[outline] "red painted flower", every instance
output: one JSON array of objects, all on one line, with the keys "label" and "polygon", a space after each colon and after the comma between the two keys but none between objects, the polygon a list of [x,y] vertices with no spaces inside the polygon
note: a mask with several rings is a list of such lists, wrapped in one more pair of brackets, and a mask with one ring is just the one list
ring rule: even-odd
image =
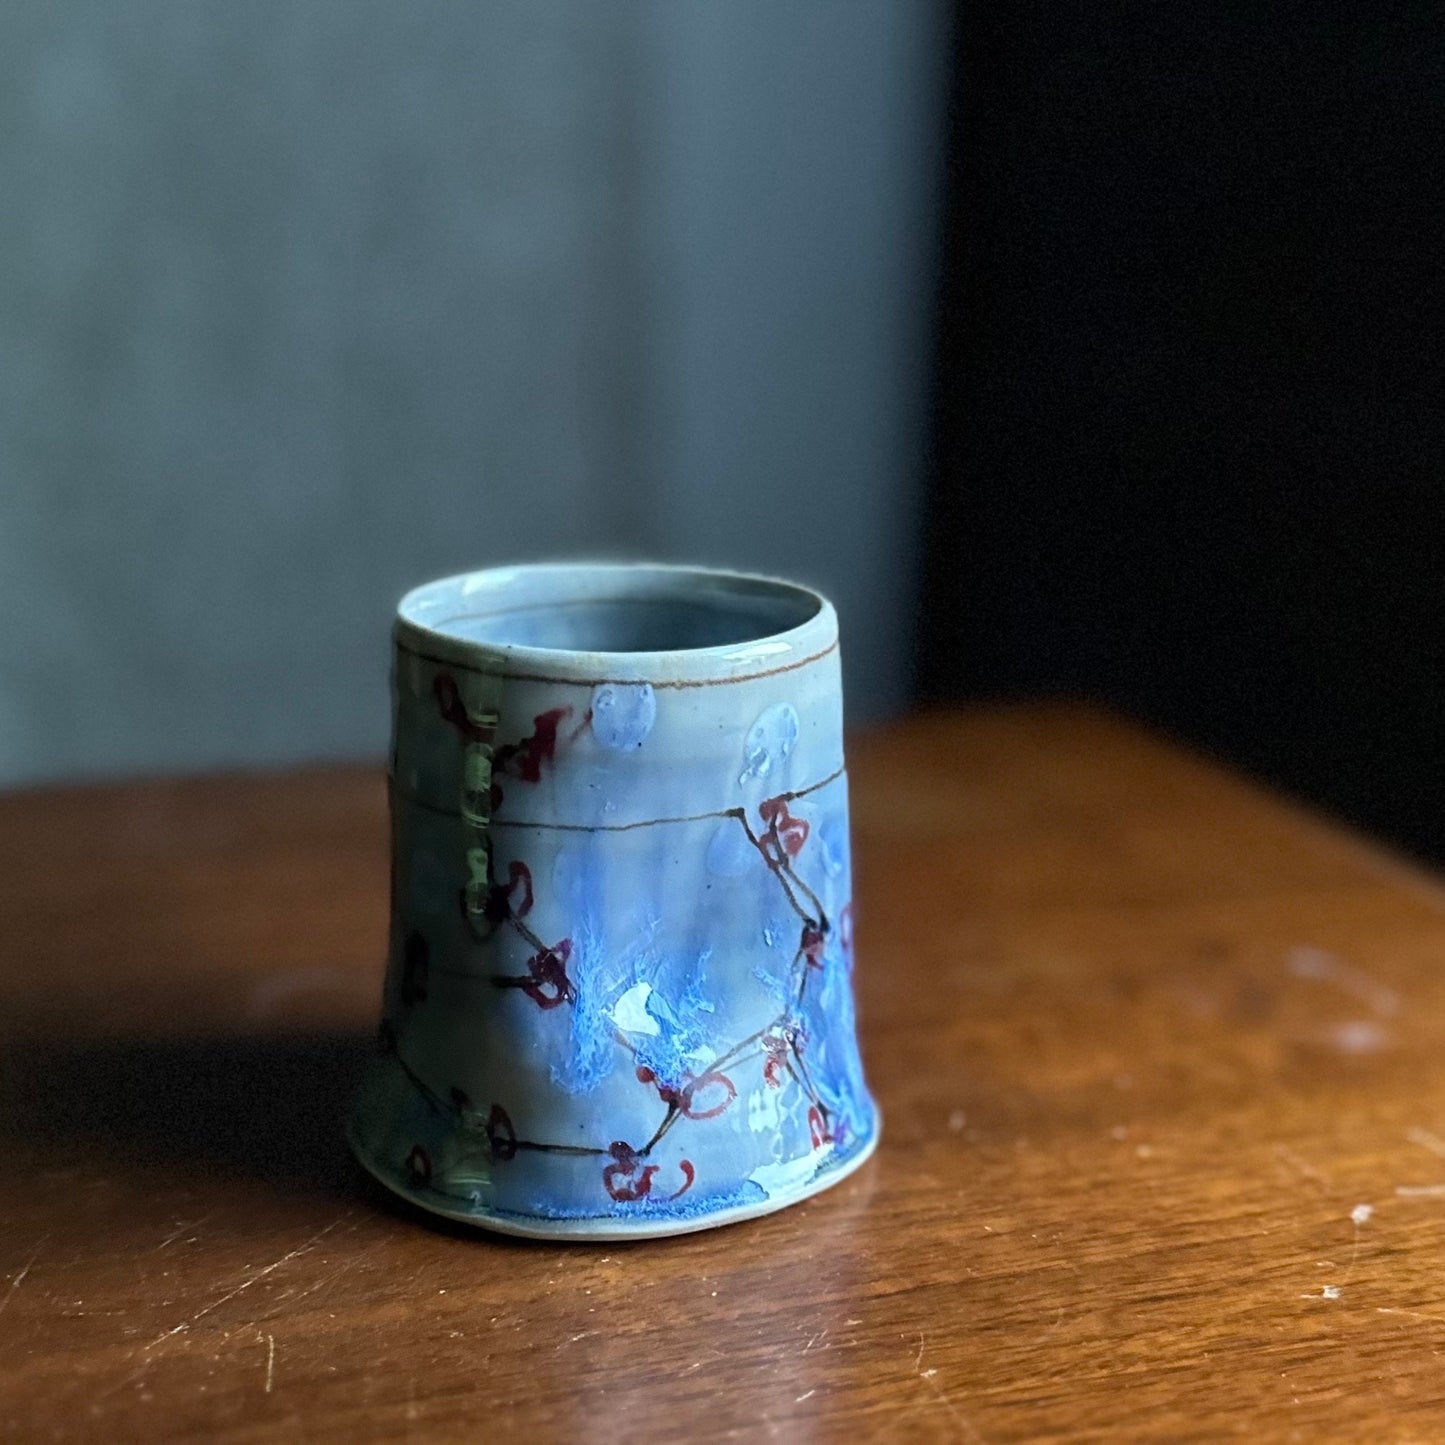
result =
[{"label": "red painted flower", "polygon": [[449,673],[440,671],[434,679],[433,690],[441,717],[456,731],[463,742],[484,744],[490,741],[494,734],[494,726],[476,723],[467,713],[456,679]]},{"label": "red painted flower", "polygon": [[517,1138],[515,1129],[507,1112],[499,1105],[493,1104],[486,1123],[486,1134],[493,1157],[500,1161],[506,1161],[515,1157],[517,1150]]},{"label": "red painted flower", "polygon": [[808,1119],[811,1143],[816,1150],[832,1140],[833,1136],[825,1120],[824,1114],[819,1106],[815,1105],[808,1110]]},{"label": "red painted flower", "polygon": [[690,1189],[695,1181],[695,1169],[690,1161],[683,1159],[679,1161],[679,1168],[684,1176],[684,1184],[670,1196],[670,1200],[677,1200]]},{"label": "red painted flower", "polygon": [[[535,900],[531,871],[525,863],[515,860],[508,865],[507,882],[488,881],[485,885],[485,893],[481,894],[483,879],[479,876],[458,892],[458,906],[474,937],[483,942],[503,923],[523,918],[531,911]],[[478,893],[483,897],[479,907],[473,905]]]},{"label": "red painted flower", "polygon": [[517,860],[508,864],[508,879],[506,883],[493,883],[489,890],[483,912],[489,923],[498,924],[508,919],[525,917],[530,911],[534,902],[533,882],[530,870],[525,863]]},{"label": "red painted flower", "polygon": [[576,991],[565,970],[572,948],[570,939],[564,939],[550,948],[544,948],[528,960],[528,974],[523,976],[493,976],[493,986],[519,988],[543,1010],[550,1010],[564,1003],[576,1002]]},{"label": "red painted flower", "polygon": [[766,1056],[763,1068],[764,1081],[769,1087],[778,1088],[782,1085],[784,1072],[788,1066],[787,1058],[790,1042],[786,1035],[780,1032],[772,1032],[764,1036],[762,1042]]},{"label": "red painted flower", "polygon": [[651,1193],[652,1181],[658,1170],[658,1166],[643,1163],[640,1155],[627,1143],[617,1140],[608,1149],[613,1161],[603,1169],[603,1184],[611,1198],[620,1202],[634,1202],[647,1197]]},{"label": "red painted flower", "polygon": [[571,939],[563,939],[551,948],[542,950],[528,961],[531,982],[523,985],[523,991],[543,1009],[550,1009],[575,1000],[575,990],[566,973],[566,965],[571,953]]},{"label": "red painted flower", "polygon": [[534,732],[528,737],[498,749],[495,755],[494,768],[499,773],[515,762],[516,774],[523,782],[534,783],[540,782],[543,764],[552,762],[555,756],[560,724],[573,711],[569,705],[544,711],[533,718]]},{"label": "red painted flower", "polygon": [[[603,1183],[610,1197],[619,1202],[634,1202],[649,1197],[660,1166],[644,1163],[642,1155],[625,1142],[617,1141],[612,1144],[608,1151],[613,1161],[603,1169]],[[672,1194],[665,1197],[669,1202],[678,1199],[692,1187],[696,1178],[695,1168],[688,1159],[680,1159],[678,1165],[684,1183]]]},{"label": "red painted flower", "polygon": [[[655,1085],[662,1101],[671,1107],[677,1108],[685,1117],[695,1120],[710,1119],[722,1113],[737,1095],[736,1087],[727,1075],[709,1070],[678,1089],[659,1080],[654,1070],[645,1065],[639,1065],[635,1071],[639,1082]],[[701,1094],[708,1101],[704,1107],[698,1107],[695,1100]]]},{"label": "red painted flower", "polygon": [[[701,1075],[682,1090],[679,1100],[679,1105],[684,1116],[693,1120],[703,1120],[713,1118],[724,1112],[737,1095],[736,1087],[726,1074],[710,1071]],[[700,1096],[704,1102],[701,1106],[698,1102]]]},{"label": "red painted flower", "polygon": [[823,956],[826,940],[826,927],[815,926],[812,922],[806,922],[802,928],[799,949],[807,961],[808,966],[821,969],[824,965]]},{"label": "red painted flower", "polygon": [[791,816],[785,797],[781,796],[766,800],[759,805],[759,815],[768,828],[770,837],[775,840],[788,858],[797,856],[808,838],[810,829],[807,820]]}]

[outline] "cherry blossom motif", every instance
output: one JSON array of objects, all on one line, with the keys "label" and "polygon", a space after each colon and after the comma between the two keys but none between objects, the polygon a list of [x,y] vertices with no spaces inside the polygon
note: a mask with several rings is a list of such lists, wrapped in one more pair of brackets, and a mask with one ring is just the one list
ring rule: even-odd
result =
[{"label": "cherry blossom motif", "polygon": [[[481,943],[506,924],[530,946],[523,973],[492,976],[494,987],[519,989],[543,1012],[578,1002],[578,990],[568,973],[573,944],[570,936],[548,946],[524,920],[534,911],[536,892],[531,868],[520,859],[507,862],[503,879],[484,830],[502,799],[499,779],[538,784],[549,766],[591,726],[602,747],[635,747],[641,739],[643,706],[604,687],[578,721],[569,705],[537,713],[528,736],[495,749],[496,719],[488,713],[484,723],[469,714],[455,677],[440,672],[432,685],[440,715],[463,742],[462,820],[484,831],[465,854],[471,880],[459,897],[472,936]],[[803,1062],[805,1035],[797,1017],[804,1002],[809,969],[822,969],[834,929],[849,970],[853,960],[853,906],[847,902],[831,922],[821,900],[794,865],[813,832],[809,819],[792,815],[790,803],[802,794],[783,793],[758,803],[756,831],[743,807],[726,810],[726,821],[709,843],[708,869],[727,877],[742,876],[759,855],[781,888],[801,928],[793,962],[791,1003],[760,1031],[739,1042],[721,1061],[761,1056],[763,1085],[780,1090],[793,1081],[804,1095],[811,1146],[841,1148],[852,1133],[843,1120],[834,1118]],[[604,1150],[591,1143],[520,1138],[509,1114],[500,1104],[490,1104],[485,1119],[462,1088],[436,1093],[397,1059],[435,1109],[449,1109],[475,1145],[483,1137],[494,1161],[512,1161],[520,1151],[587,1156],[597,1160],[605,1193],[618,1204],[675,1201],[693,1188],[698,1176],[691,1160],[652,1162],[649,1155],[671,1128],[683,1119],[705,1121],[724,1115],[739,1095],[729,1075],[711,1068],[677,1083],[663,1083],[654,1069],[638,1060],[636,1047],[618,1035],[632,1055],[638,1081],[654,1089],[667,1112],[642,1148],[616,1140]],[[401,1004],[408,1007],[427,998],[429,942],[419,931],[405,936],[398,982]],[[414,1144],[404,1164],[413,1188],[436,1187],[436,1165],[421,1144]],[[826,817],[814,845],[829,876],[837,877],[844,865],[833,862]],[[397,1015],[382,1023],[381,1051],[398,1055]],[[665,1192],[674,1174],[679,1182],[673,1194]],[[737,844],[732,855],[718,840]],[[762,765],[746,776],[763,776]]]},{"label": "cherry blossom motif", "polygon": [[763,1069],[764,1082],[771,1088],[780,1088],[784,1081],[784,1073],[790,1070],[788,1055],[790,1051],[801,1060],[807,1035],[799,1025],[789,1024],[771,1028],[760,1040],[765,1054]]},{"label": "cherry blossom motif", "polygon": [[405,939],[403,951],[403,963],[400,987],[400,999],[403,1006],[409,1008],[427,998],[429,971],[429,946],[425,937],[420,932],[412,931]]},{"label": "cherry blossom motif", "polygon": [[501,924],[522,919],[532,910],[535,896],[531,871],[525,863],[515,859],[509,864],[507,882],[488,882],[479,909],[472,906],[473,898],[483,881],[484,859],[473,882],[458,892],[458,901],[462,916],[478,941],[486,941]]},{"label": "cherry blossom motif", "polygon": [[643,1164],[639,1153],[624,1141],[614,1141],[608,1151],[613,1161],[604,1168],[602,1176],[604,1187],[613,1200],[621,1202],[634,1202],[647,1197],[651,1191],[653,1178],[658,1173],[658,1165]]},{"label": "cherry blossom motif", "polygon": [[[684,1116],[693,1120],[703,1120],[713,1118],[724,1112],[737,1095],[737,1090],[731,1079],[725,1074],[714,1072],[707,1072],[684,1088],[679,1099],[679,1107]],[[714,1100],[710,1107],[700,1107],[695,1103],[699,1094],[708,1097],[710,1093]],[[721,1091],[721,1098],[716,1096]]]},{"label": "cherry blossom motif", "polygon": [[[612,1160],[603,1170],[603,1185],[610,1197],[617,1202],[635,1202],[650,1197],[654,1179],[660,1170],[658,1165],[644,1163],[644,1156],[624,1141],[614,1141],[607,1151]],[[688,1159],[680,1159],[677,1164],[684,1182],[673,1194],[664,1197],[667,1203],[678,1199],[692,1187],[696,1178],[695,1168]]]},{"label": "cherry blossom motif", "polygon": [[534,902],[534,892],[531,872],[525,863],[517,860],[508,864],[508,879],[506,883],[494,883],[490,888],[484,908],[484,916],[495,925],[512,918],[523,918],[530,912]]},{"label": "cherry blossom motif", "polygon": [[766,1055],[763,1067],[763,1077],[767,1086],[776,1089],[782,1086],[784,1072],[788,1066],[789,1039],[783,1032],[773,1031],[765,1035],[761,1041]]},{"label": "cherry blossom motif", "polygon": [[[574,711],[569,705],[544,711],[533,718],[533,733],[517,742],[506,744],[485,756],[485,776],[491,779],[485,804],[487,813],[495,813],[504,798],[498,777],[508,774],[528,783],[539,783],[544,765],[554,760],[559,740],[559,724]],[[468,713],[456,680],[450,673],[440,671],[434,679],[433,690],[442,719],[455,730],[465,746],[487,748],[493,743],[496,733],[495,719],[477,723]],[[478,787],[476,807],[483,804]],[[582,724],[590,721],[590,709]]]},{"label": "cherry blossom motif", "polygon": [[486,1123],[485,1130],[491,1152],[494,1158],[500,1161],[506,1161],[514,1158],[517,1152],[517,1135],[509,1115],[500,1105],[494,1104],[491,1109]]},{"label": "cherry blossom motif", "polygon": [[543,1010],[550,1010],[563,1004],[575,1002],[576,992],[565,970],[572,950],[571,939],[564,939],[549,948],[543,948],[527,961],[528,974],[524,976],[497,975],[492,978],[493,985],[500,988],[519,988]]},{"label": "cherry blossom motif", "polygon": [[[736,1087],[728,1076],[719,1072],[708,1071],[678,1089],[661,1082],[654,1071],[646,1065],[639,1065],[635,1071],[639,1082],[655,1085],[660,1098],[670,1107],[675,1107],[684,1117],[694,1120],[712,1119],[724,1112],[737,1095]],[[695,1102],[698,1095],[705,1095],[722,1090],[722,1097],[706,1107],[698,1108]]]},{"label": "cherry blossom motif", "polygon": [[819,1106],[815,1105],[810,1107],[807,1115],[812,1148],[816,1150],[832,1140],[834,1136],[829,1129]]},{"label": "cherry blossom motif", "polygon": [[807,820],[793,817],[789,811],[786,798],[781,796],[763,801],[759,806],[759,815],[768,828],[768,839],[781,847],[782,854],[777,861],[781,862],[786,858],[796,857],[803,847],[809,835],[810,828]]},{"label": "cherry blossom motif", "polygon": [[554,760],[558,739],[558,731],[562,720],[571,714],[573,708],[569,705],[547,710],[533,718],[533,734],[517,743],[505,745],[497,750],[494,756],[494,771],[501,772],[516,760],[516,776],[525,782],[534,783],[540,782],[543,762],[550,763]]},{"label": "cherry blossom motif", "polygon": [[810,922],[804,924],[801,934],[799,950],[806,960],[808,966],[820,969],[824,966],[823,956],[826,939],[825,931]]},{"label": "cherry blossom motif", "polygon": [[449,672],[439,672],[433,681],[433,690],[441,716],[458,734],[464,744],[485,744],[491,741],[495,731],[495,725],[476,723],[468,714],[456,680]]}]

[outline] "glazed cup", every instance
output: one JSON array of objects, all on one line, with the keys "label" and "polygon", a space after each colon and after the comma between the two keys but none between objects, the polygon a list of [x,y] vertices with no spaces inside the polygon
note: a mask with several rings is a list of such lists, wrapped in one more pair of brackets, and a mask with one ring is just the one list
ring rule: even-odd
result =
[{"label": "glazed cup", "polygon": [[539,1237],[610,1239],[681,1233],[773,1211],[822,1190],[862,1164],[878,1141],[878,1115],[865,1085],[854,1023],[850,855],[836,612],[821,595],[786,581],[696,568],[579,564],[504,567],[427,583],[402,599],[394,629],[391,932],[379,1048],[356,1099],[348,1134],[356,1156],[382,1183],[429,1211],[504,1232]]}]

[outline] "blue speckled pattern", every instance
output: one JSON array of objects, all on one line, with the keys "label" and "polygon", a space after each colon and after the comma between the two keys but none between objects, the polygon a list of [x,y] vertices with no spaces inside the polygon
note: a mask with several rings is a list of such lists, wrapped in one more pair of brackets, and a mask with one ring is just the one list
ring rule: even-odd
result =
[{"label": "blue speckled pattern", "polygon": [[350,1136],[361,1161],[388,1185],[434,1211],[519,1233],[596,1237],[677,1232],[777,1208],[818,1190],[864,1159],[878,1124],[857,1051],[852,991],[851,887],[836,618],[826,601],[788,584],[689,569],[573,566],[496,570],[428,585],[403,600],[396,636],[392,934],[380,1051],[357,1100]]}]

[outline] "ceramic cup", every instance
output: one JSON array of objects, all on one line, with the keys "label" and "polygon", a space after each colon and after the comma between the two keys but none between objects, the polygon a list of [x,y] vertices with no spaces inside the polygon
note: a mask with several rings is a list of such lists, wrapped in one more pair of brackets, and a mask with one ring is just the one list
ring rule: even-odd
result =
[{"label": "ceramic cup", "polygon": [[777,1210],[835,1183],[866,1160],[879,1134],[854,1035],[849,839],[836,614],[819,594],[784,581],[701,569],[627,565],[541,565],[489,570],[433,582],[403,598],[395,628],[391,939],[380,1047],[356,1101],[349,1137],[362,1164],[393,1190],[437,1214],[524,1236],[606,1239],[681,1233]]}]

